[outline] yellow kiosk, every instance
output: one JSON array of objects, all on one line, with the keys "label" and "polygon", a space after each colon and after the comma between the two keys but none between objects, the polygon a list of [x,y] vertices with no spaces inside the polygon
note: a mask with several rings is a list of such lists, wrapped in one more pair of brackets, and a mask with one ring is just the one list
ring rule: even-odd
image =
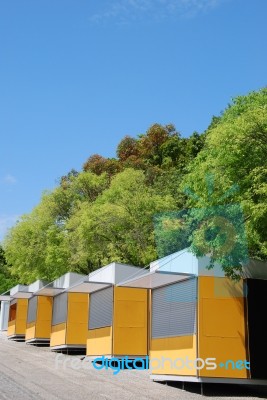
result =
[{"label": "yellow kiosk", "polygon": [[27,317],[28,299],[31,295],[28,290],[28,286],[22,285],[18,285],[11,289],[10,288],[9,297],[10,302],[8,323],[7,336],[9,340],[24,341],[25,339],[26,325]]},{"label": "yellow kiosk", "polygon": [[11,289],[10,289],[8,297],[10,302],[9,312],[8,325],[7,335],[8,339],[20,341],[24,341],[25,337],[27,324],[28,304],[29,300],[32,296],[33,292],[40,288],[45,284],[39,280],[28,286],[22,285],[18,285]]},{"label": "yellow kiosk", "polygon": [[100,356],[121,358],[127,356],[131,359],[145,357],[148,353],[148,291],[145,289],[133,289],[116,287],[117,283],[125,279],[145,273],[142,269],[134,266],[118,263],[112,263],[91,273],[87,279],[80,284],[68,289],[69,294],[72,292],[89,293],[88,325],[86,355],[89,357],[96,358]]},{"label": "yellow kiosk", "polygon": [[144,288],[151,289],[150,358],[151,379],[155,381],[179,381],[254,384],[267,384],[267,371],[264,364],[267,354],[267,347],[265,343],[264,315],[259,311],[267,306],[267,264],[251,261],[249,265],[244,266],[244,279],[236,283],[225,277],[223,272],[219,265],[210,270],[205,267],[209,264],[209,257],[197,258],[186,249],[150,263],[150,271],[143,276],[121,282],[119,286],[126,288]]},{"label": "yellow kiosk", "polygon": [[[86,348],[87,321],[88,317],[88,294],[73,293],[67,294],[66,289],[81,281],[87,277],[76,273],[69,272],[54,281],[35,293],[35,297],[41,299],[42,305],[45,310],[47,319],[50,319],[51,324],[50,327],[51,331],[50,340],[50,348],[54,351],[74,351],[84,349]],[[53,305],[52,312],[47,310]],[[46,328],[47,336],[48,334],[48,325],[47,323]]]},{"label": "yellow kiosk", "polygon": [[[32,297],[28,301],[28,307],[27,320],[26,333],[25,340],[27,344],[40,345],[45,345],[50,343],[51,325],[52,315],[53,299],[48,296],[43,296],[37,295],[38,291],[34,290]],[[43,284],[42,286],[47,286],[47,282],[45,285]]]}]

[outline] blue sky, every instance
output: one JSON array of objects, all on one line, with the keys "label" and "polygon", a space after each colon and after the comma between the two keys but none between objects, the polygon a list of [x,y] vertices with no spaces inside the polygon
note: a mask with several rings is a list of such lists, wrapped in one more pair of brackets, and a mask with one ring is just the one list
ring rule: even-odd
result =
[{"label": "blue sky", "polygon": [[99,153],[105,156],[115,156],[116,145],[126,133],[134,136],[145,131],[153,123],[174,123],[183,136],[189,136],[194,130],[201,132],[207,127],[212,116],[220,113],[233,97],[266,86],[267,56],[266,48],[267,30],[266,18],[267,12],[267,0],[32,0],[5,0],[0,7],[0,125],[1,138],[0,155],[0,241],[6,230],[21,214],[29,212],[38,202],[43,191],[54,187],[57,179],[73,168],[80,170],[83,163],[92,153]]}]

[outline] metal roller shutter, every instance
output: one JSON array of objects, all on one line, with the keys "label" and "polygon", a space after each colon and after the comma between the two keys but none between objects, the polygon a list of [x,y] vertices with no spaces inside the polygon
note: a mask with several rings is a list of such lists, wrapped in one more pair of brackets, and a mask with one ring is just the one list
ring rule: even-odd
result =
[{"label": "metal roller shutter", "polygon": [[89,329],[93,329],[110,326],[112,325],[113,315],[113,287],[112,287],[90,294],[90,301],[89,324]]},{"label": "metal roller shutter", "polygon": [[31,323],[36,321],[37,313],[37,300],[38,300],[37,296],[33,296],[33,297],[29,299],[28,304],[28,308],[27,323]]},{"label": "metal roller shutter", "polygon": [[59,295],[54,297],[53,308],[53,312],[52,325],[55,325],[66,322],[67,318],[67,307],[68,295],[67,293],[63,293]]},{"label": "metal roller shutter", "polygon": [[184,336],[194,334],[196,331],[196,314],[197,278],[192,278],[177,283],[153,290],[152,293],[152,338],[156,338],[180,336]]}]

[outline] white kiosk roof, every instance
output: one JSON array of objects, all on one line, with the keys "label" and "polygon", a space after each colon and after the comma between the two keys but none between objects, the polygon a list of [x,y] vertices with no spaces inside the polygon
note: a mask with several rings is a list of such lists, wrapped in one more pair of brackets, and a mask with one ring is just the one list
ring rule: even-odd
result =
[{"label": "white kiosk roof", "polygon": [[40,280],[38,280],[28,286],[20,285],[19,285],[14,288],[10,290],[10,294],[13,299],[28,299],[32,297],[34,293],[47,284],[47,282]]},{"label": "white kiosk roof", "polygon": [[16,286],[12,288],[7,292],[1,295],[0,297],[0,301],[10,301],[13,299],[21,299],[19,298],[25,299],[26,297],[26,299],[30,298],[32,294],[30,293],[29,292],[29,287],[24,285],[16,285]]},{"label": "white kiosk roof", "polygon": [[13,299],[14,298],[26,298],[23,296],[29,296],[28,287],[28,286],[19,284],[12,288],[8,291],[0,295],[0,301],[9,301]]},{"label": "white kiosk roof", "polygon": [[[210,265],[210,258],[207,256],[201,257],[197,257],[187,249],[182,250],[155,261],[150,264],[150,270],[151,271],[140,277],[138,276],[128,280],[121,281],[117,286],[122,286],[153,289],[183,280],[195,276],[205,276],[224,277],[225,275],[224,271],[217,262],[211,270],[206,267]],[[247,263],[242,265],[243,270],[242,275],[243,278],[263,279],[267,279],[267,262],[249,259]]]},{"label": "white kiosk roof", "polygon": [[38,280],[28,286],[19,284],[12,288],[7,292],[2,294],[0,297],[0,301],[10,301],[13,299],[28,299],[32,297],[33,293],[41,288],[47,284],[47,282],[40,280]]},{"label": "white kiosk roof", "polygon": [[0,294],[0,302],[3,301],[10,301],[11,300],[11,296],[9,295],[2,294],[1,296]]},{"label": "white kiosk roof", "polygon": [[125,264],[113,262],[113,263],[107,265],[94,271],[87,276],[87,279],[81,282],[66,290],[68,292],[88,293],[92,293],[111,286],[116,284],[122,280],[129,279],[134,276],[139,275],[144,275],[146,271],[139,267],[132,266],[128,264]]},{"label": "white kiosk roof", "polygon": [[156,271],[152,271],[154,272],[149,272],[140,277],[136,277],[136,278],[124,281],[118,284],[118,286],[130,287],[135,288],[140,288],[153,289],[170,284],[185,280],[194,275],[193,274],[173,273],[164,272]]},{"label": "white kiosk roof", "polygon": [[80,283],[71,287],[72,288],[67,289],[66,292],[73,293],[92,293],[99,290],[112,286],[110,283],[94,282],[89,282],[89,280],[88,280]]},{"label": "white kiosk roof", "polygon": [[215,264],[214,268],[210,270],[206,268],[209,264],[209,257],[204,257],[198,258],[191,253],[188,248],[172,254],[150,263],[150,271],[145,273],[145,275],[122,281],[117,286],[121,286],[152,289],[181,281],[198,275],[223,277],[224,273],[218,264]]},{"label": "white kiosk roof", "polygon": [[42,296],[53,297],[63,292],[68,288],[75,284],[75,283],[80,282],[86,278],[86,276],[84,275],[79,274],[71,272],[69,272],[50,283],[34,293],[34,295],[38,296]]}]

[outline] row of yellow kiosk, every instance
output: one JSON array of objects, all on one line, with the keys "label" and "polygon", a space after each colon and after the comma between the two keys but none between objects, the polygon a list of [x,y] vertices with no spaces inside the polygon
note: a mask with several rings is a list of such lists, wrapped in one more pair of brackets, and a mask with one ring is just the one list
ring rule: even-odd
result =
[{"label": "row of yellow kiosk", "polygon": [[150,270],[119,263],[112,263],[89,274],[88,276],[70,272],[50,283],[39,280],[28,286],[19,285],[0,296],[1,307],[0,320],[0,329],[7,329],[7,335],[10,340],[25,340],[27,344],[49,345],[52,351],[85,351],[88,358],[94,359],[100,357],[137,359],[149,357],[150,361],[151,379],[158,381],[179,381],[254,384],[267,384],[267,345],[265,340],[267,329],[265,312],[267,303],[267,263],[251,260],[243,267],[243,277],[238,283],[226,278],[219,264],[208,270],[209,257],[196,258],[187,248],[161,259],[151,262]]}]

